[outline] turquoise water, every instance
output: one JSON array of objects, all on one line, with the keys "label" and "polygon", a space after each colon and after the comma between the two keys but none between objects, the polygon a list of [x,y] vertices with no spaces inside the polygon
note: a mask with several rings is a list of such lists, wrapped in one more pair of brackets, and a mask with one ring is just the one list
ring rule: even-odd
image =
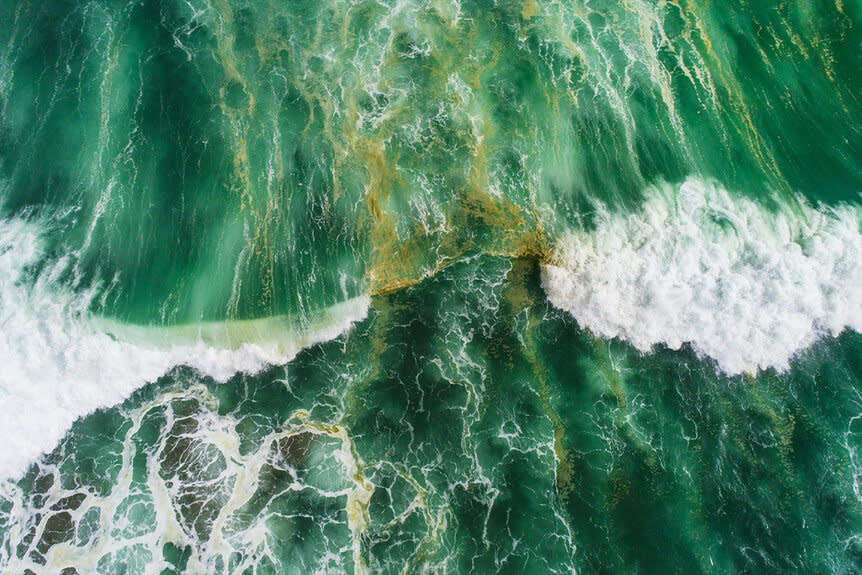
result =
[{"label": "turquoise water", "polygon": [[862,231],[862,57],[862,4],[851,2],[558,1],[554,2],[167,0],[7,3],[0,6],[0,428],[0,573],[857,573],[862,569]]}]

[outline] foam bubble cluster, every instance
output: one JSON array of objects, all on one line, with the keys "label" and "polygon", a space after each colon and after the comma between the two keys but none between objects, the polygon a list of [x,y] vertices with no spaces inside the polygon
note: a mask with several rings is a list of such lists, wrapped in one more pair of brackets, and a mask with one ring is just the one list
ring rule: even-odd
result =
[{"label": "foam bubble cluster", "polygon": [[680,186],[662,185],[650,189],[639,213],[625,214],[598,207],[595,230],[572,232],[559,242],[554,258],[543,267],[543,284],[552,304],[572,314],[580,324],[601,337],[620,337],[646,353],[659,343],[675,349],[687,342],[700,354],[713,358],[723,372],[735,374],[769,368],[786,369],[792,356],[825,335],[836,335],[846,328],[862,331],[862,237],[859,210],[848,206],[818,209],[799,199],[768,208],[748,198],[733,196],[717,184],[691,178]]}]

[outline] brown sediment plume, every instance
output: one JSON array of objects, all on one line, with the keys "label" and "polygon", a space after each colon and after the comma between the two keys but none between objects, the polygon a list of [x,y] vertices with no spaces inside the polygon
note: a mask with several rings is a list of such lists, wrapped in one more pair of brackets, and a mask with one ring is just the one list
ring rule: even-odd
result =
[{"label": "brown sediment plume", "polygon": [[448,215],[444,230],[430,235],[420,228],[414,229],[412,236],[402,239],[397,236],[393,219],[380,208],[379,197],[369,195],[368,202],[372,222],[372,261],[369,267],[370,290],[372,295],[384,294],[413,285],[429,277],[468,254],[479,253],[517,258],[533,258],[543,261],[549,251],[549,241],[536,215],[523,209],[506,199],[473,189],[465,191],[455,199]]},{"label": "brown sediment plume", "polygon": [[[408,234],[399,235],[394,218],[385,208],[396,184],[405,185],[397,170],[397,158],[386,158],[383,144],[363,147],[362,153],[369,179],[366,196],[371,257],[368,274],[371,295],[387,293],[416,284],[469,253],[481,252],[493,255],[544,259],[549,250],[549,242],[537,213],[518,205],[502,195],[498,196],[489,192],[485,144],[479,141],[473,148],[473,160],[469,169],[468,181],[448,198],[440,200],[446,219],[442,229],[428,230],[416,223]],[[485,131],[492,131],[486,120]]]}]

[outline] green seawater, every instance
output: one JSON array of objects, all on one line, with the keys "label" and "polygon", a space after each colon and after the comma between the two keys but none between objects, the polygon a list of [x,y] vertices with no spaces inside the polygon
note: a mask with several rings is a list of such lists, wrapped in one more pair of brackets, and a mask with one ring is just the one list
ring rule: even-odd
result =
[{"label": "green seawater", "polygon": [[[603,574],[862,573],[862,3],[857,0],[674,0],[320,0],[7,0],[0,3],[0,406],[7,448],[0,449],[0,574],[559,573]],[[262,348],[266,362],[240,360]],[[213,364],[238,357],[227,374]],[[29,467],[13,466],[25,448]]]}]

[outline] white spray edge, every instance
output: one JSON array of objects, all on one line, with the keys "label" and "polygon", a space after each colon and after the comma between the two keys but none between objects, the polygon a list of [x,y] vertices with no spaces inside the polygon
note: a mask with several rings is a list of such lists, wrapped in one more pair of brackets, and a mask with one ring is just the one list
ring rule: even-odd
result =
[{"label": "white spray edge", "polygon": [[[358,297],[323,311],[307,326],[299,330],[284,318],[173,328],[136,328],[90,317],[85,313],[91,297],[87,294],[70,294],[58,289],[50,270],[41,274],[34,286],[22,281],[28,266],[36,262],[43,252],[38,224],[15,219],[0,222],[0,415],[0,480],[19,478],[33,461],[56,445],[76,419],[98,409],[117,404],[146,383],[153,381],[177,365],[188,365],[222,382],[238,372],[254,373],[270,364],[285,364],[304,347],[334,338],[367,315],[369,297]],[[65,266],[59,262],[57,272]]]},{"label": "white spray edge", "polygon": [[677,350],[686,341],[700,354],[713,358],[721,370],[729,374],[754,373],[765,368],[787,369],[794,354],[826,335],[836,335],[847,328],[862,332],[862,213],[850,206],[818,210],[799,198],[770,210],[752,200],[733,196],[717,184],[692,178],[679,186],[663,185],[649,189],[640,213],[620,215],[598,206],[595,230],[570,233],[560,241],[554,257],[543,267],[543,285],[551,304],[570,313],[584,327],[604,338],[622,338],[644,353],[660,343]]}]

